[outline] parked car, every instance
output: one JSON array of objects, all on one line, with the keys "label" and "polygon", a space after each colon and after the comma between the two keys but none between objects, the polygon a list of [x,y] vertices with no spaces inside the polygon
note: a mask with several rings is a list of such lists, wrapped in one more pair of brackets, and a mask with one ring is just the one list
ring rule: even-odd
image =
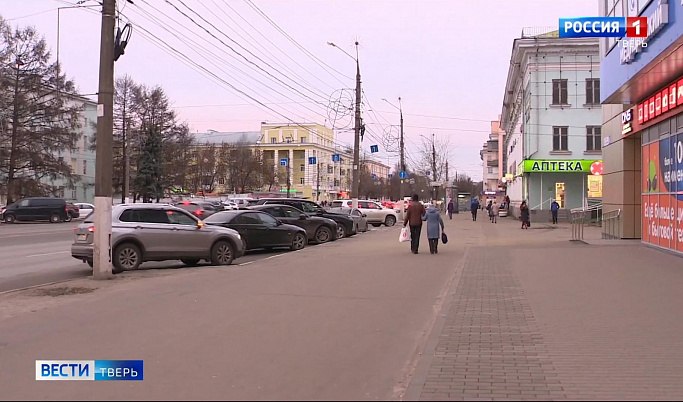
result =
[{"label": "parked car", "polygon": [[75,204],[70,202],[67,202],[67,222],[80,217],[80,211],[79,207]]},{"label": "parked car", "polygon": [[223,201],[224,210],[235,210],[239,209],[239,205],[231,201]]},{"label": "parked car", "polygon": [[4,213],[6,206],[2,205],[0,205],[0,221],[4,221],[4,217],[3,219]]},{"label": "parked car", "polygon": [[330,208],[330,212],[345,214],[352,218],[354,221],[357,232],[368,232],[368,226],[367,215],[362,213],[360,209],[354,208],[340,207],[342,208]]},{"label": "parked car", "polygon": [[94,211],[94,206],[93,204],[85,203],[76,203],[75,205],[78,207],[80,214],[81,217],[87,217],[90,213]]},{"label": "parked car", "polygon": [[256,200],[251,198],[229,198],[229,201],[232,202],[238,206],[238,209],[243,209],[256,204]]},{"label": "parked car", "polygon": [[[142,262],[149,261],[180,260],[188,266],[195,265],[203,259],[215,265],[230,265],[234,259],[240,257],[244,252],[243,243],[239,234],[234,230],[217,226],[210,226],[182,209],[166,204],[123,204],[112,207],[112,260],[114,273],[137,269]],[[93,215],[89,215],[75,230],[75,240],[71,247],[71,256],[93,266],[93,248],[94,234]]]},{"label": "parked car", "polygon": [[266,213],[260,211],[246,210],[239,210],[235,211],[225,211],[216,213],[205,220],[208,225],[216,226],[233,229],[241,235],[244,250],[263,249],[261,248],[269,249],[277,247],[287,247],[293,250],[298,250],[303,249],[308,242],[308,238],[304,229],[293,225],[285,224],[272,216]]},{"label": "parked car", "polygon": [[200,201],[183,201],[174,205],[177,207],[183,209],[191,213],[200,219],[204,219],[212,215],[217,212],[213,204],[208,202]]},{"label": "parked car", "polygon": [[58,198],[36,197],[31,197],[22,199],[6,207],[3,218],[6,223],[12,223],[16,221],[35,221],[46,220],[55,223],[63,221],[70,221],[67,203],[64,199]]},{"label": "parked car", "polygon": [[345,237],[349,237],[356,234],[354,222],[348,215],[328,212],[316,203],[312,201],[302,199],[290,198],[262,198],[257,201],[257,205],[263,205],[274,204],[291,206],[313,216],[320,216],[334,220],[337,224],[337,238],[340,239]]},{"label": "parked car", "polygon": [[287,205],[267,204],[248,207],[250,209],[265,212],[280,220],[284,223],[300,227],[306,231],[309,240],[316,243],[325,243],[329,241],[336,240],[337,232],[337,224],[334,220],[327,218],[309,215],[298,209]]},{"label": "parked car", "polygon": [[[397,221],[397,213],[392,209],[385,208],[380,204],[374,201],[362,200],[358,200],[358,206],[361,212],[367,216],[367,221],[375,226],[379,226],[383,224],[390,227],[395,225]],[[331,203],[331,208],[352,208],[352,200],[336,200]]]}]

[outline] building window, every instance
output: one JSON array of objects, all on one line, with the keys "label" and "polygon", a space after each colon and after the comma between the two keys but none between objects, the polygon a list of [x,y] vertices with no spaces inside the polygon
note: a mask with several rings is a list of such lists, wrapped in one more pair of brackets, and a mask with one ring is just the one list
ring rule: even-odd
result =
[{"label": "building window", "polygon": [[77,190],[74,188],[73,190],[72,188],[71,199],[76,200],[77,196]]},{"label": "building window", "polygon": [[305,178],[300,178],[300,183],[301,185],[305,184]]},{"label": "building window", "polygon": [[333,166],[328,165],[327,170],[328,174],[330,174],[334,172],[333,168],[334,170]]},{"label": "building window", "polygon": [[300,165],[300,170],[301,172],[305,172],[305,165],[303,164]]},{"label": "building window", "polygon": [[564,79],[552,79],[553,91],[552,105],[568,105],[568,93],[567,86],[568,80]]},{"label": "building window", "polygon": [[601,151],[601,126],[587,126],[586,147],[586,151]]},{"label": "building window", "polygon": [[600,104],[600,79],[586,79],[586,104],[592,105],[593,104]]},{"label": "building window", "polygon": [[[76,158],[72,158],[71,161],[72,172],[75,173],[76,173],[78,169],[77,160]],[[61,156],[60,159],[62,159]]]},{"label": "building window", "polygon": [[493,174],[494,172],[493,167],[488,167],[488,174]]},{"label": "building window", "polygon": [[220,185],[224,185],[225,183],[225,179],[223,177],[219,177],[218,180],[218,184]]},{"label": "building window", "polygon": [[286,138],[286,143],[290,143],[292,142],[292,138],[291,137],[287,137],[289,138]]},{"label": "building window", "polygon": [[553,151],[568,151],[568,127],[553,127]]},{"label": "building window", "polygon": [[87,175],[87,161],[85,160],[81,161],[83,162],[83,175]]},{"label": "building window", "polygon": [[307,143],[307,138],[305,137],[301,137],[300,140],[301,143]]},{"label": "building window", "polygon": [[273,137],[271,139],[271,143],[274,144],[277,142],[277,138]]}]

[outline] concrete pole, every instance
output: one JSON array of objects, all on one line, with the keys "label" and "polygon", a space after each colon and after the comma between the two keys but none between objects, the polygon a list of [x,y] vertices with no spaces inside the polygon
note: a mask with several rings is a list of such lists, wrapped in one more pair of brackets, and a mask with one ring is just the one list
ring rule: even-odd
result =
[{"label": "concrete pole", "polygon": [[112,156],[113,134],[113,106],[114,84],[114,36],[116,0],[103,0],[102,12],[100,62],[98,100],[97,140],[96,157],[95,212],[94,262],[93,273],[94,279],[106,279],[112,276],[111,240],[112,200],[112,180],[113,160]]},{"label": "concrete pole", "polygon": [[361,89],[361,81],[358,57],[358,47],[359,43],[355,41],[357,55],[355,60],[357,65],[356,83],[355,122],[355,126],[354,133],[355,131],[354,146],[354,156],[352,177],[353,181],[352,188],[352,208],[358,208],[359,186],[359,175],[360,163],[359,159],[361,112],[360,113]]}]

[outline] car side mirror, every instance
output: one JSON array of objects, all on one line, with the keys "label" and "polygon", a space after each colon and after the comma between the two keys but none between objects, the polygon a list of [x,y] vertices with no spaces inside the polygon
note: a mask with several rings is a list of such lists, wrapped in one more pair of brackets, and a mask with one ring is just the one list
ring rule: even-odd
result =
[{"label": "car side mirror", "polygon": [[362,214],[362,217],[367,217],[367,214]]},{"label": "car side mirror", "polygon": [[299,218],[300,220],[304,220],[308,218],[307,217],[306,214],[302,214],[304,213],[300,214]]},{"label": "car side mirror", "polygon": [[278,219],[276,222],[277,222],[276,225],[279,226],[283,225],[283,222]]}]

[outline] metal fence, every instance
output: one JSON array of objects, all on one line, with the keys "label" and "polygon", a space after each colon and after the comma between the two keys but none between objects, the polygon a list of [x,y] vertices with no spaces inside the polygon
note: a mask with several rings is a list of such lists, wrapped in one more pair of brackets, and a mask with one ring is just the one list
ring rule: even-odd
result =
[{"label": "metal fence", "polygon": [[584,229],[586,225],[596,222],[600,222],[602,215],[602,203],[596,204],[587,207],[577,208],[570,210],[570,220],[572,228],[572,240],[582,241],[584,237]]},{"label": "metal fence", "polygon": [[602,238],[605,239],[619,239],[619,224],[621,209],[616,209],[602,214],[602,227],[603,225]]}]

